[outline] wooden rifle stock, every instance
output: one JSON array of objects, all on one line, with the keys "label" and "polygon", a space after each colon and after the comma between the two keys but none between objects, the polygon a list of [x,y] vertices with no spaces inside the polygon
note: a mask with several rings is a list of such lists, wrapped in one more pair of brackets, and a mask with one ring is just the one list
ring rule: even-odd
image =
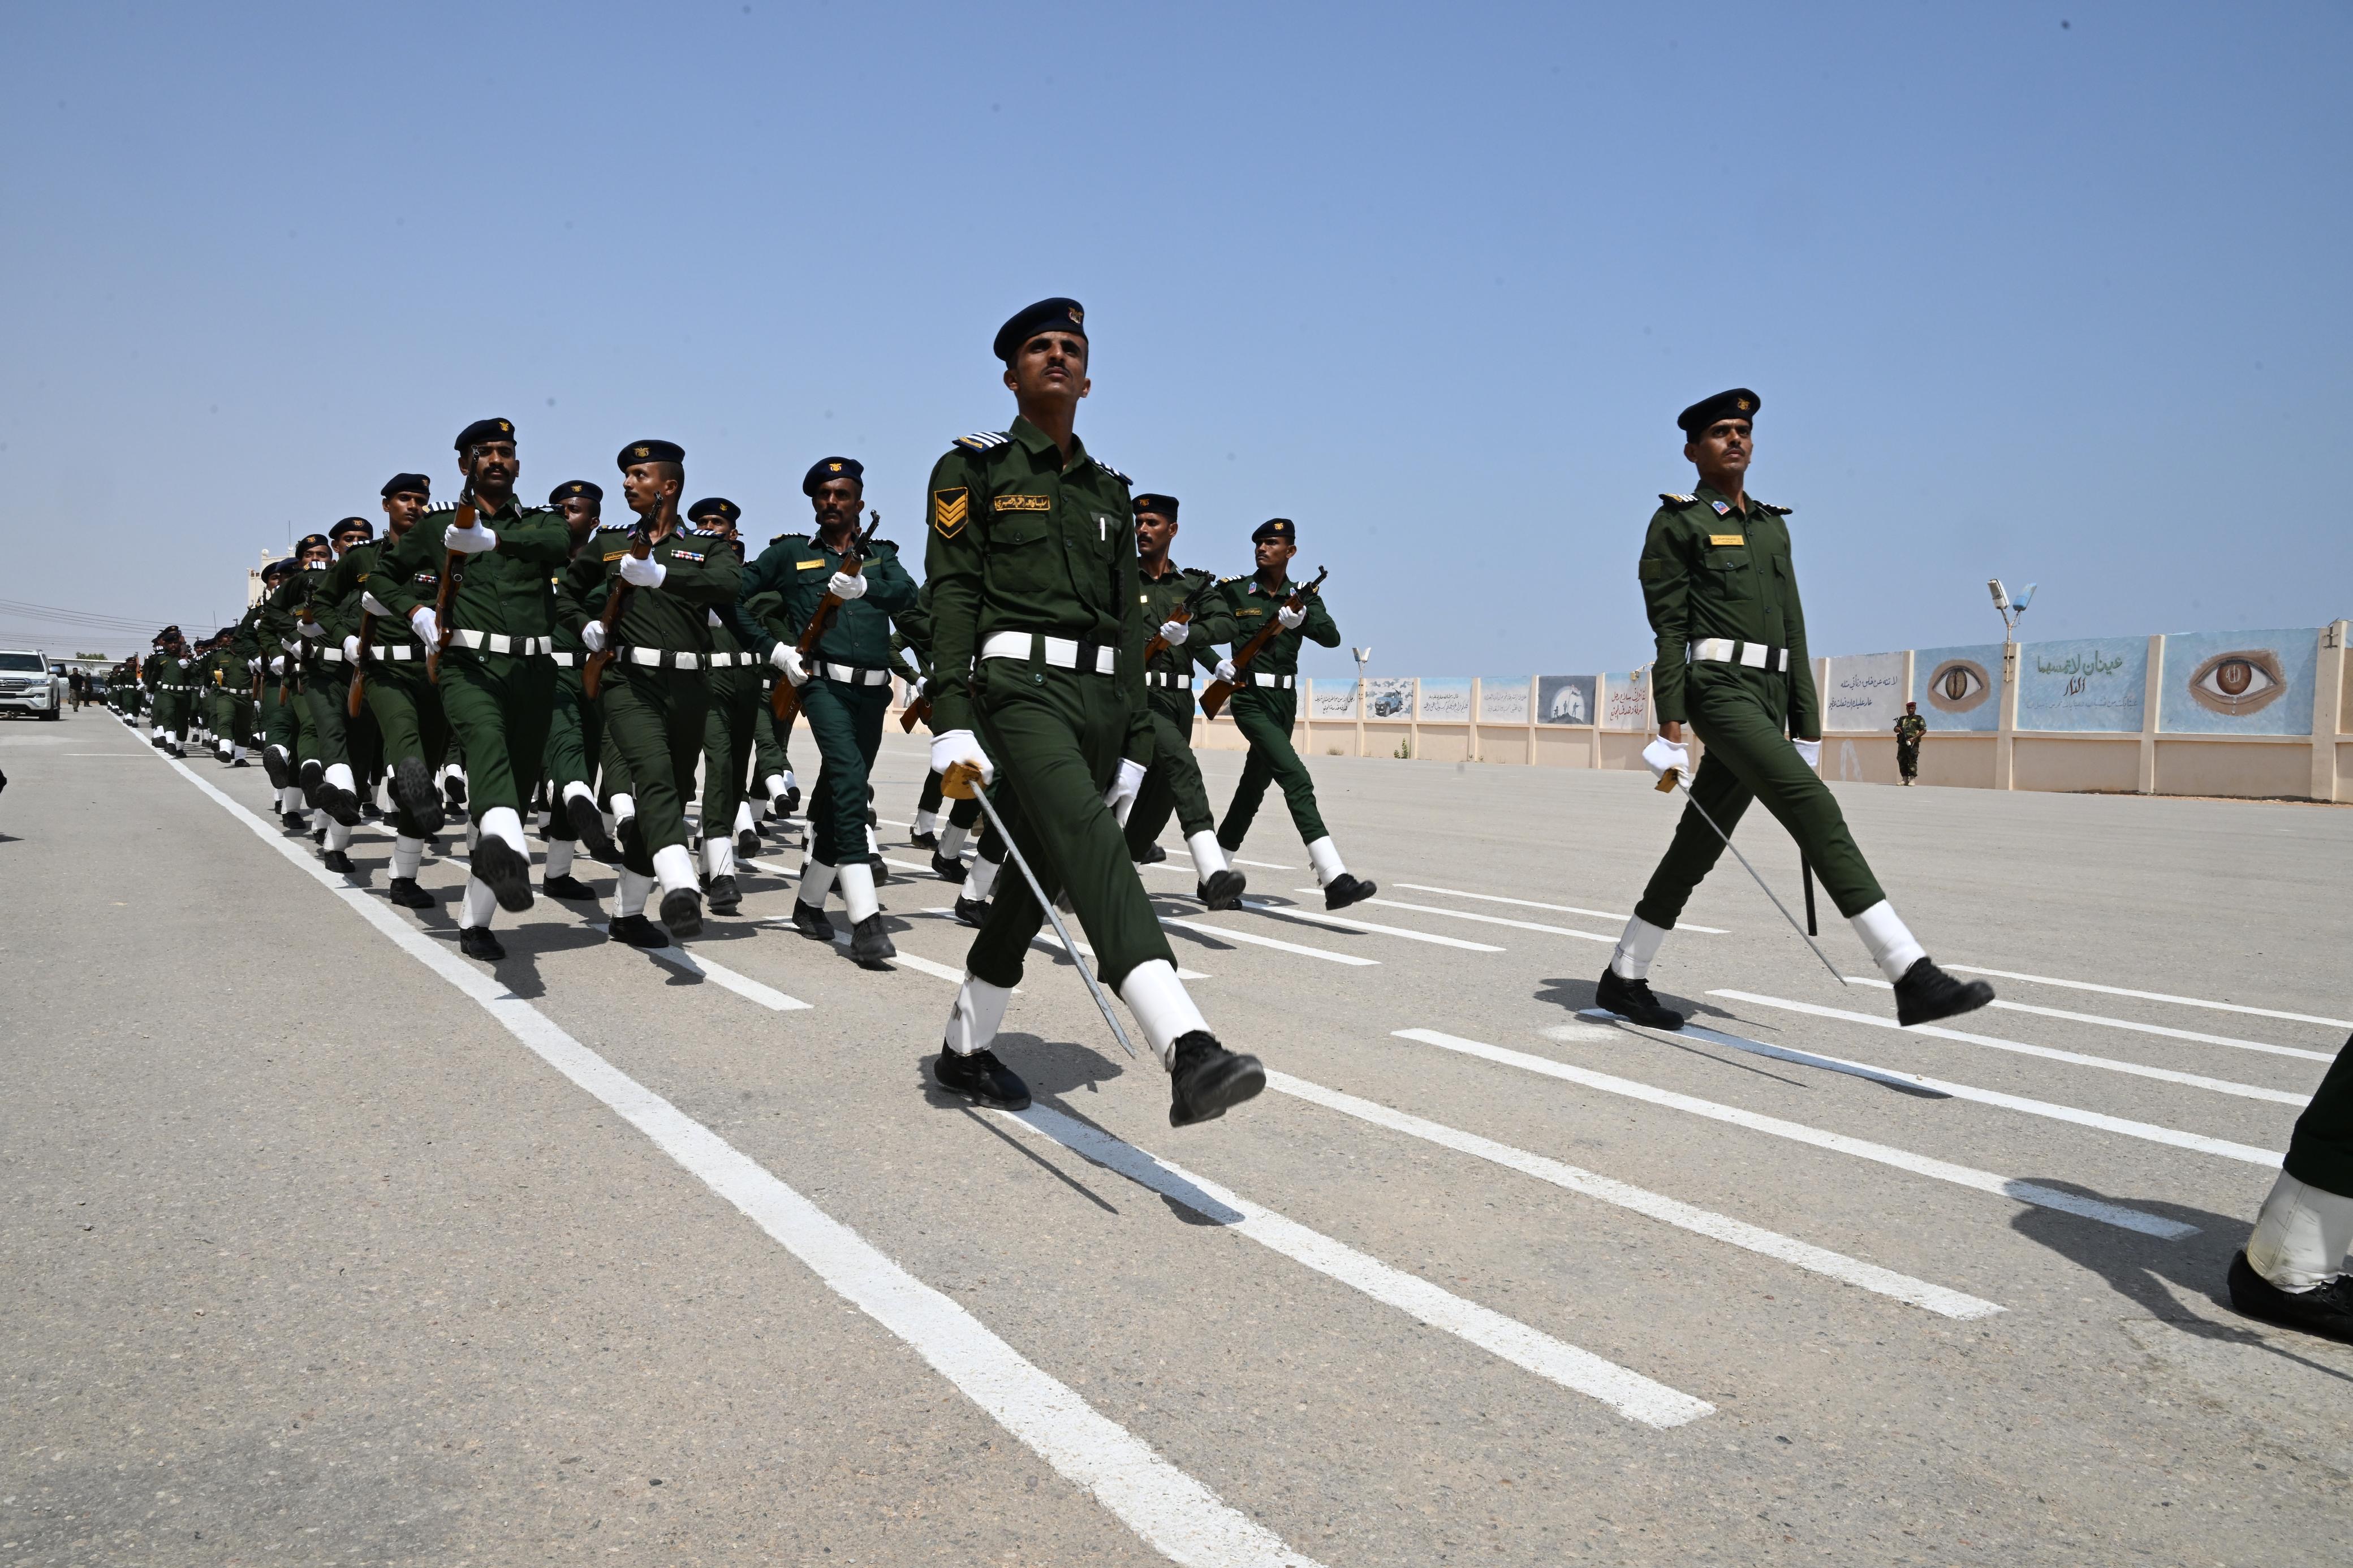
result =
[{"label": "wooden rifle stock", "polygon": [[928,696],[917,693],[902,712],[901,723],[902,731],[911,732],[917,723],[928,721],[932,711],[932,705]]},{"label": "wooden rifle stock", "polygon": [[[1271,617],[1234,654],[1230,661],[1237,674],[1243,672],[1282,629],[1279,620]],[[1200,706],[1204,716],[1214,719],[1240,683],[1219,679],[1212,681],[1201,696]],[[1282,607],[1295,610],[1303,609],[1306,596],[1316,592],[1328,574],[1328,568],[1320,568],[1316,578],[1303,587],[1295,588]]]},{"label": "wooden rifle stock", "polygon": [[[832,617],[844,601],[829,590],[805,626],[795,647],[804,658],[814,652]],[[844,553],[839,572],[849,576],[862,576],[862,565],[881,522],[880,510],[871,510],[869,526],[862,534],[854,534],[849,548]],[[772,714],[777,722],[789,725],[800,708],[799,689],[780,670],[770,698]]]},{"label": "wooden rifle stock", "polygon": [[[589,654],[583,667],[583,695],[593,700],[598,693],[603,669],[613,660],[613,638],[628,603],[631,587],[617,574],[598,620],[604,647]],[[642,521],[631,529],[629,554],[639,561],[649,558],[653,545],[667,535],[675,521],[675,499],[667,497],[658,503],[651,523]]]},{"label": "wooden rifle stock", "polygon": [[346,699],[347,716],[355,719],[360,715],[364,705],[364,668],[372,646],[374,615],[364,610],[358,635],[359,656],[354,664]]},{"label": "wooden rifle stock", "polygon": [[[436,597],[435,616],[438,636],[435,646],[427,650],[426,673],[428,682],[438,684],[438,659],[451,640],[450,609],[460,577],[464,557],[461,552],[446,551]],[[478,521],[471,472],[459,498],[452,527],[471,530]]]}]

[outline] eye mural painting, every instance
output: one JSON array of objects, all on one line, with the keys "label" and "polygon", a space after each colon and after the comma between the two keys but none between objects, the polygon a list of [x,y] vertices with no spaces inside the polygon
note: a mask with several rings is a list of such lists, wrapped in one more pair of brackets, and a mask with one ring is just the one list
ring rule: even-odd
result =
[{"label": "eye mural painting", "polygon": [[1915,700],[1930,719],[1932,730],[1991,732],[1999,728],[1999,694],[2003,648],[1998,644],[1918,649],[1915,656]]},{"label": "eye mural painting", "polygon": [[2159,729],[2168,732],[2308,735],[2312,725],[2312,693],[2317,648],[2310,628],[2168,635],[2166,640],[2164,680],[2159,704]]}]

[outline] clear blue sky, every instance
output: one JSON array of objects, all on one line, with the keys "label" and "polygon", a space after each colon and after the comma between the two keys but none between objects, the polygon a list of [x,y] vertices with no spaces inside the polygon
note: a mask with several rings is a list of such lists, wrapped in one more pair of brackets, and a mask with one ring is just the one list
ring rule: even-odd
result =
[{"label": "clear blue sky", "polygon": [[1986,576],[2041,582],[2030,637],[2317,624],[2353,609],[2353,540],[2329,479],[2346,457],[2353,12],[2342,4],[1730,6],[659,5],[133,5],[98,1],[11,11],[1,262],[10,343],[0,389],[0,516],[12,599],[202,624],[233,614],[258,550],[375,504],[390,472],[421,467],[448,487],[456,429],[485,414],[519,422],[527,490],[612,474],[623,441],[659,434],[689,448],[689,489],[736,498],[757,538],[802,522],[801,472],[834,449],[861,458],[888,531],[918,554],[924,475],[951,437],[1010,419],[987,341],[1012,308],[1059,292],[1087,303],[1096,384],[1080,429],[1101,457],[1185,503],[1179,560],[1239,572],[1257,521],[1293,516],[1348,641],[1374,645],[1376,673],[1466,674],[1625,668],[1649,651],[1632,562],[1656,491],[1689,489],[1673,413],[1735,383],[1763,394],[1754,493],[1798,508],[1792,521],[1817,652],[1996,639]]}]

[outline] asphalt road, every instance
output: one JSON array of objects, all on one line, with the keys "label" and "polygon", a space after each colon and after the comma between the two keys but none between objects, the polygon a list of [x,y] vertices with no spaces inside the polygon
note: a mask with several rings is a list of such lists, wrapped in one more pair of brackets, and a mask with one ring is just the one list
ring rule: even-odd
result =
[{"label": "asphalt road", "polygon": [[[1066,959],[1039,952],[998,1047],[1039,1093],[1023,1118],[970,1110],[926,1087],[966,937],[928,872],[900,870],[883,892],[904,963],[872,973],[783,928],[799,852],[779,846],[679,967],[600,939],[597,910],[552,902],[499,922],[511,957],[494,969],[455,955],[459,858],[429,859],[423,920],[384,900],[389,838],[364,831],[349,883],[270,819],[262,771],[170,763],[103,713],[2,726],[0,1073],[0,1564],[618,1563],[2251,1563],[2353,1560],[2353,1350],[2237,1319],[2221,1286],[2298,1110],[2348,1031],[2348,810],[2282,805],[1834,786],[1891,896],[1940,962],[1996,972],[2002,1002],[1939,1036],[1894,1030],[1886,989],[1834,981],[1727,858],[1652,973],[1707,1032],[1669,1037],[1579,1016],[1674,810],[1638,775],[1313,758],[1332,829],[1382,900],[1327,918],[1278,797],[1242,851],[1257,908],[1203,915],[1186,870],[1144,871],[1212,1024],[1278,1075],[1264,1098],[1207,1127],[1169,1130],[1165,1075],[1113,1046]],[[886,819],[912,811],[923,753],[892,733],[877,781]],[[1740,842],[1794,903],[1795,848],[1757,813]],[[1824,903],[1824,947],[1849,976],[1872,974],[1859,943]],[[1240,758],[1203,755],[1221,798]]]}]

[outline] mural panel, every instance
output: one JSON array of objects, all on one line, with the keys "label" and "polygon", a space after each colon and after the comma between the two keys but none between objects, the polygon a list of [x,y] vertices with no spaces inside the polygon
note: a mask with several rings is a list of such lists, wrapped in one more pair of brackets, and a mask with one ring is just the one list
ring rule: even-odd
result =
[{"label": "mural panel", "polygon": [[1602,724],[1606,729],[1647,731],[1652,728],[1650,670],[1646,668],[1625,674],[1610,673],[1606,678],[1606,696]]},{"label": "mural panel", "polygon": [[1469,678],[1420,678],[1419,719],[1427,721],[1448,722],[1467,722],[1471,716],[1472,684]]},{"label": "mural panel", "polygon": [[2314,628],[2169,635],[2165,641],[2158,729],[2169,732],[2310,735],[2318,637]]},{"label": "mural panel", "polygon": [[1525,676],[1481,678],[1479,720],[1483,723],[1505,724],[1528,722],[1531,681]]},{"label": "mural panel", "polygon": [[1581,726],[1595,723],[1598,677],[1588,676],[1538,676],[1537,680],[1537,720],[1538,723]]},{"label": "mural panel", "polygon": [[1822,692],[1823,723],[1827,731],[1864,731],[1890,732],[1907,699],[1904,677],[1905,656],[1898,652],[1832,658],[1829,664],[1828,689]]},{"label": "mural panel", "polygon": [[1985,644],[1916,650],[1915,657],[1915,700],[1933,731],[1995,731],[1999,727],[1999,704],[2002,654],[2001,644]]},{"label": "mural panel", "polygon": [[2069,731],[2139,733],[2145,707],[2147,643],[2145,637],[2027,644],[2020,649],[2020,689],[2016,724],[2020,731]]},{"label": "mural panel", "polygon": [[1308,700],[1308,713],[1316,721],[1333,721],[1352,720],[1356,717],[1356,684],[1354,680],[1318,678],[1312,681]]},{"label": "mural panel", "polygon": [[1366,701],[1364,717],[1368,720],[1408,720],[1411,718],[1413,678],[1370,678],[1364,683]]}]

